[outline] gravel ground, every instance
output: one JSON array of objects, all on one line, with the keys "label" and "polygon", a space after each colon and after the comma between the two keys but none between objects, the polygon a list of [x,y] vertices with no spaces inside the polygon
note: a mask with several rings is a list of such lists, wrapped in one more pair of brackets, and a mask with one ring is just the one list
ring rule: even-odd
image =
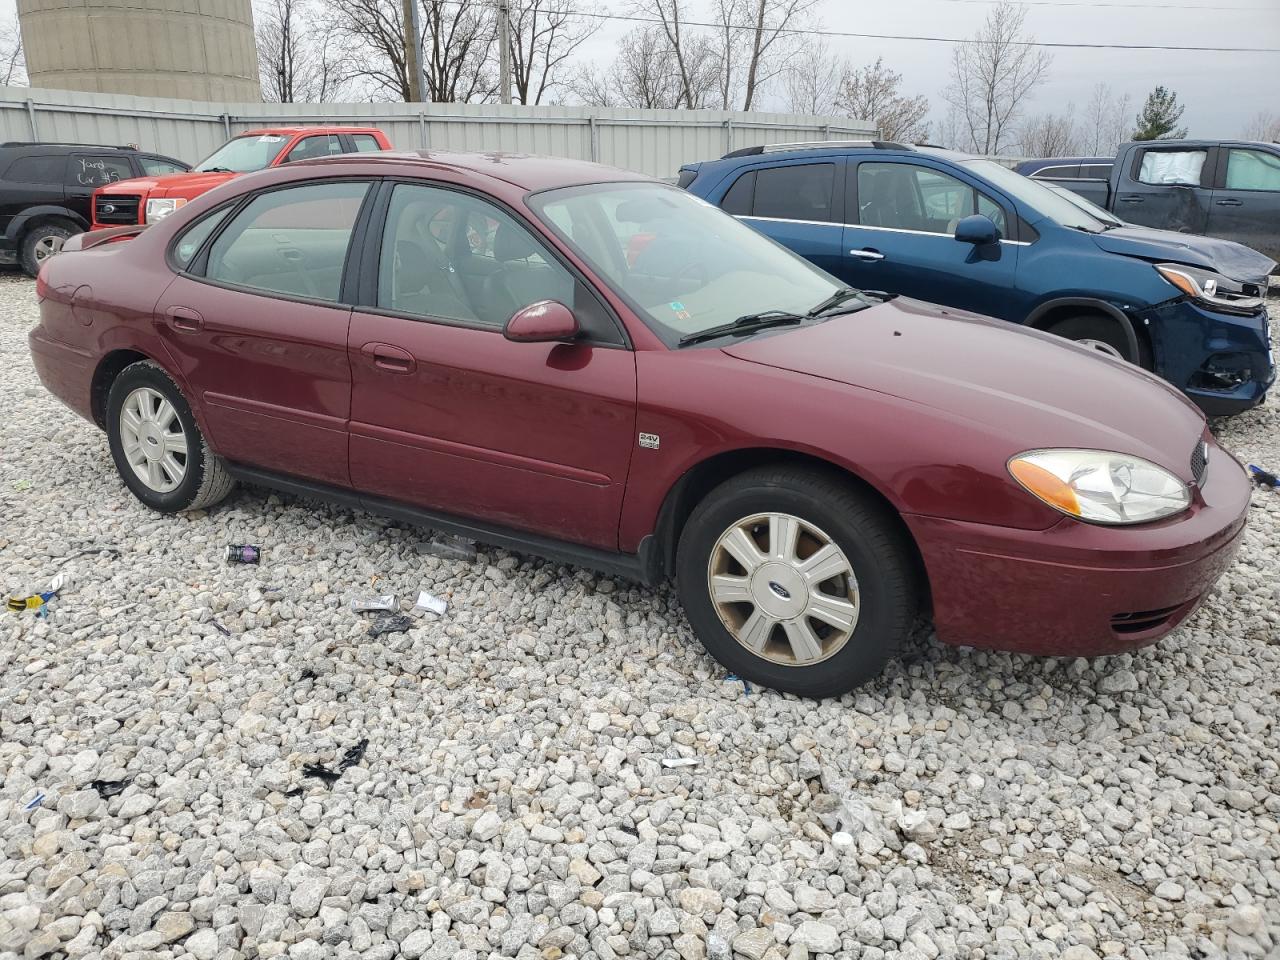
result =
[{"label": "gravel ground", "polygon": [[[59,569],[72,577],[46,618],[0,613],[0,957],[263,958],[521,957],[784,958],[1280,957],[1280,727],[1274,717],[1280,683],[1280,493],[1257,491],[1243,556],[1195,618],[1155,648],[1105,660],[1053,660],[944,648],[929,636],[878,681],[839,702],[809,703],[728,680],[694,640],[671,594],[484,548],[471,564],[421,554],[424,532],[336,508],[245,489],[213,512],[166,518],[146,511],[117,480],[103,436],[46,396],[31,368],[24,338],[36,315],[29,281],[0,280],[0,578],[7,594],[42,588]],[[423,587],[450,600],[448,615],[376,640],[347,604],[375,588],[408,599]],[[1274,406],[1217,425],[1224,442],[1246,460],[1280,467],[1280,409]],[[304,763],[336,764],[365,739],[368,750],[331,785],[303,774]],[[261,567],[225,565],[224,544],[264,544]],[[119,780],[129,785],[104,799],[93,782]],[[100,546],[120,551],[64,559]]]}]

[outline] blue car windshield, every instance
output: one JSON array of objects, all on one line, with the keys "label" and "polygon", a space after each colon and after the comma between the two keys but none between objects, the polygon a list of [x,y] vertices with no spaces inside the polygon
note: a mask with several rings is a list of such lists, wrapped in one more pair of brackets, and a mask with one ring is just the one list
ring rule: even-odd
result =
[{"label": "blue car windshield", "polygon": [[1093,216],[1080,206],[1050,190],[1046,186],[1013,171],[995,162],[984,159],[964,160],[965,165],[974,173],[981,176],[1022,204],[1062,226],[1092,233],[1104,232],[1109,225]]}]

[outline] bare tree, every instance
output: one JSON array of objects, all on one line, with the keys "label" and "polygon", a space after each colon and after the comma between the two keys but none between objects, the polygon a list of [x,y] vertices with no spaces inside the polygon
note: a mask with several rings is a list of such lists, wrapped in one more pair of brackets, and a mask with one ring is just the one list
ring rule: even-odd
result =
[{"label": "bare tree", "polygon": [[1245,129],[1243,135],[1244,139],[1265,142],[1280,142],[1280,118],[1269,111],[1261,111],[1252,117]]},{"label": "bare tree", "polygon": [[[709,107],[714,101],[719,82],[721,66],[715,45],[711,38],[689,24],[687,0],[634,0],[633,11],[656,19],[658,30],[666,42],[657,55],[671,57],[680,88],[678,101],[674,106],[695,109]],[[666,69],[659,65],[644,72],[663,73]]]},{"label": "bare tree", "polygon": [[881,57],[874,62],[848,72],[843,81],[837,103],[839,109],[854,118],[873,122],[881,138],[894,141],[919,142],[928,139],[928,125],[926,118],[930,107],[925,96],[905,96],[900,92],[902,76],[885,65]]},{"label": "bare tree", "polygon": [[1108,83],[1098,82],[1093,89],[1079,131],[1081,150],[1095,156],[1114,153],[1118,146],[1127,139],[1131,101],[1129,94],[1115,95]]},{"label": "bare tree", "polygon": [[1038,158],[1075,155],[1080,152],[1080,137],[1074,114],[1074,106],[1069,104],[1065,112],[1057,115],[1049,113],[1032,116],[1020,125],[1018,143],[1021,152],[1027,157]]},{"label": "bare tree", "polygon": [[400,0],[325,0],[324,14],[333,24],[336,32],[343,42],[352,65],[352,73],[371,86],[371,99],[411,100],[411,90],[405,63],[405,31]]},{"label": "bare tree", "polygon": [[[797,39],[796,30],[805,26],[819,0],[737,0],[733,3],[735,22],[741,29],[736,32],[747,34],[747,69],[742,104],[742,110],[751,110],[763,86],[787,68],[793,58],[805,48]],[[736,43],[743,42],[740,36]]]},{"label": "bare tree", "polygon": [[958,111],[962,120],[963,147],[976,153],[997,154],[1008,146],[1025,100],[1046,77],[1052,60],[1048,53],[1031,45],[1035,40],[1024,35],[1026,8],[1003,0],[990,11],[984,24],[975,37],[958,45],[953,54],[951,83],[944,96]]},{"label": "bare tree", "polygon": [[618,44],[616,56],[607,69],[583,67],[569,85],[576,98],[591,106],[616,106],[657,109],[674,109],[685,105],[685,88],[683,79],[669,54],[669,45],[666,32],[658,25],[635,29],[624,36]]},{"label": "bare tree", "polygon": [[11,86],[21,86],[27,84],[27,76],[21,31],[16,20],[6,20],[0,27],[0,84]]},{"label": "bare tree", "polygon": [[785,84],[787,108],[793,113],[820,114],[835,113],[848,70],[848,63],[832,53],[826,39],[821,39],[816,43],[811,45],[803,58],[797,58],[785,74]]},{"label": "bare tree", "polygon": [[509,9],[512,71],[517,100],[523,104],[538,104],[552,91],[565,83],[564,68],[580,46],[599,29],[601,21],[581,16],[590,9],[580,8],[576,0],[513,0]]},{"label": "bare tree", "polygon": [[340,99],[347,84],[346,66],[339,51],[341,45],[332,23],[319,24],[306,0],[268,0],[255,11],[256,36],[263,97],[267,102],[322,102]]}]

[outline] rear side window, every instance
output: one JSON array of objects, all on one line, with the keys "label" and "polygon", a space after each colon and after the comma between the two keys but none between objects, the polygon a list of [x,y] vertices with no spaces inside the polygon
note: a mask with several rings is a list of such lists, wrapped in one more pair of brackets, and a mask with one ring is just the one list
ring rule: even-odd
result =
[{"label": "rear side window", "polygon": [[259,195],[240,211],[211,245],[206,273],[209,279],[268,292],[297,297],[336,302],[340,296],[342,275],[352,231],[369,184],[365,182],[343,181],[284,188]]},{"label": "rear side window", "polygon": [[1232,149],[1229,153],[1225,188],[1235,190],[1280,191],[1280,156],[1256,150]]},{"label": "rear side window", "polygon": [[367,134],[352,134],[352,140],[357,152],[376,152],[382,149],[381,145],[373,135]]},{"label": "rear side window", "polygon": [[1199,186],[1201,182],[1201,173],[1207,157],[1207,150],[1148,150],[1143,153],[1137,178],[1139,182],[1150,185],[1170,185]]},{"label": "rear side window", "polygon": [[756,217],[825,222],[832,222],[832,197],[835,178],[835,165],[830,163],[779,166],[757,170],[752,215]]},{"label": "rear side window", "polygon": [[287,163],[302,160],[318,158],[340,154],[344,152],[340,138],[335,135],[318,135],[305,137],[298,142],[288,153],[283,162]]},{"label": "rear side window", "polygon": [[1035,171],[1031,176],[1035,179],[1071,179],[1076,178],[1079,172],[1079,167],[1072,165],[1055,165],[1045,167]]},{"label": "rear side window", "polygon": [[1080,172],[1081,179],[1089,179],[1106,180],[1110,178],[1112,168],[1112,164],[1099,164],[1097,165],[1082,165]]},{"label": "rear side window", "polygon": [[114,156],[73,155],[68,162],[67,182],[71,185],[86,187],[99,187],[122,180],[131,179],[134,175],[132,167],[128,159]]},{"label": "rear side window", "polygon": [[12,162],[5,174],[5,179],[15,182],[38,184],[60,184],[63,180],[64,157],[29,156],[19,158]]},{"label": "rear side window", "polygon": [[229,206],[208,216],[189,227],[179,238],[173,248],[173,261],[183,268],[189,266],[203,244],[231,210]]}]

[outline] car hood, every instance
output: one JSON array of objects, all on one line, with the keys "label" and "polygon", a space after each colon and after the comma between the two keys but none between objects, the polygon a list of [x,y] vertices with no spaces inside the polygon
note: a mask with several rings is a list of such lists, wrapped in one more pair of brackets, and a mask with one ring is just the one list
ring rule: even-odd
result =
[{"label": "car hood", "polygon": [[1103,251],[1159,262],[1174,262],[1212,270],[1239,282],[1256,282],[1267,277],[1277,264],[1271,259],[1246,246],[1232,241],[1135,226],[1123,226],[1094,235],[1094,241]]},{"label": "car hood", "polygon": [[181,173],[150,177],[141,177],[117,182],[100,188],[102,194],[139,194],[149,197],[166,197],[170,196],[189,197],[197,196],[237,176],[237,174],[221,172],[201,172],[197,173]]},{"label": "car hood", "polygon": [[988,318],[902,298],[817,324],[728,345],[722,349],[735,358],[871,390],[937,409],[946,418],[981,424],[984,434],[1006,438],[1009,454],[1040,447],[1075,447],[1109,450],[1144,457],[1190,480],[1189,457],[1204,430],[1205,418],[1187,399],[1163,381],[1134,366],[1040,332]]}]

